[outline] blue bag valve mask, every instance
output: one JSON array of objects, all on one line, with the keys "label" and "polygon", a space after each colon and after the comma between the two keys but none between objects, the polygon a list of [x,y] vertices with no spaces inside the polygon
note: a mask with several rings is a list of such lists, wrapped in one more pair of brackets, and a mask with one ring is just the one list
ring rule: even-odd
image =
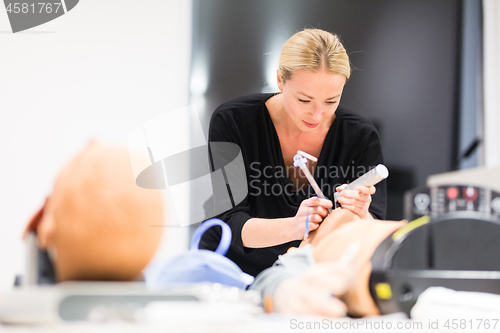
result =
[{"label": "blue bag valve mask", "polygon": [[[146,268],[144,272],[146,283],[150,288],[158,288],[165,287],[173,283],[186,283],[209,282],[219,283],[244,289],[253,282],[254,277],[245,273],[233,262],[224,256],[228,252],[232,237],[231,229],[226,223],[219,219],[214,218],[206,221],[198,227],[193,236],[191,241],[190,248],[187,252],[172,258],[160,259],[154,261]],[[222,230],[221,236],[221,240],[215,252],[207,250],[199,249],[199,243],[204,232],[214,226],[221,226]]]}]

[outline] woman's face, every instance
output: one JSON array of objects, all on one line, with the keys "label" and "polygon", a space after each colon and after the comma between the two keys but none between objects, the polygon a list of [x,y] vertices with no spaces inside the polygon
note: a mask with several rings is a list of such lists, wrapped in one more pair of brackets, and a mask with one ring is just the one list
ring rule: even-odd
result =
[{"label": "woman's face", "polygon": [[294,71],[290,79],[283,84],[278,74],[278,85],[283,94],[283,106],[286,114],[298,129],[305,132],[309,132],[326,127],[327,129],[331,125],[332,119],[339,104],[346,78],[344,74],[334,74],[325,70],[321,70],[316,72],[304,69]]}]

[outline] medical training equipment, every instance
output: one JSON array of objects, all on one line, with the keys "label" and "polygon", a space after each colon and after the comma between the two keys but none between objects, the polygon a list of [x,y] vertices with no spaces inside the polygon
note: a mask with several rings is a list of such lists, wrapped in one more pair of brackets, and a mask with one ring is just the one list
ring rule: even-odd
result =
[{"label": "medical training equipment", "polygon": [[[243,271],[229,259],[223,256],[228,250],[231,240],[231,228],[220,219],[211,219],[202,224],[193,235],[189,251],[171,259],[154,262],[144,270],[145,282],[107,282],[97,281],[85,282],[81,281],[57,283],[53,267],[48,254],[37,246],[36,233],[30,232],[27,242],[28,248],[27,273],[23,279],[19,279],[16,288],[0,295],[0,323],[27,324],[52,323],[66,321],[80,321],[133,320],[152,304],[159,302],[165,306],[175,307],[176,302],[185,306],[189,302],[195,302],[190,305],[195,308],[206,307],[216,308],[220,303],[234,304],[235,314],[243,314],[254,311],[259,307],[261,301],[259,292],[244,290],[255,279]],[[202,235],[209,227],[222,226],[221,242],[215,252],[197,249]]]},{"label": "medical training equipment", "polygon": [[[370,170],[349,184],[344,190],[356,190],[360,186],[371,186],[375,185],[384,179],[388,177],[389,173],[387,167],[382,164],[378,164],[376,167]],[[336,192],[334,195],[334,204],[335,208],[341,207],[338,203],[338,198],[340,197],[340,193]]]},{"label": "medical training equipment", "polygon": [[[247,305],[249,311],[256,311],[261,301],[260,294],[255,291],[248,291],[215,283],[202,283],[177,285],[155,290],[148,289],[143,282],[125,282],[77,281],[59,283],[55,285],[31,286],[16,288],[11,291],[1,293],[0,302],[0,322],[11,324],[45,324],[67,322],[80,322],[84,321],[99,322],[122,320],[129,321],[138,321],[144,310],[154,304],[163,304],[172,307],[185,307],[191,305],[193,309],[198,309],[202,306],[215,308],[218,304],[224,304],[238,306]],[[173,314],[166,312],[163,317],[167,319]],[[240,312],[246,309],[236,309]]]},{"label": "medical training equipment", "polygon": [[[359,186],[370,186],[375,185],[384,179],[387,178],[389,173],[387,168],[382,164],[378,164],[378,165],[361,176],[347,186],[344,190],[355,190]],[[328,199],[324,194],[313,177],[306,165],[308,159],[314,162],[318,162],[317,158],[305,152],[298,150],[297,153],[293,158],[295,167],[300,167],[318,197]],[[334,193],[334,208],[339,208],[338,199],[340,197],[340,193]],[[305,233],[303,238],[305,241],[308,237],[309,231],[308,219],[306,219]],[[332,213],[332,208],[328,209],[328,213]]]},{"label": "medical training equipment", "polygon": [[[355,190],[359,186],[371,186],[375,185],[384,179],[388,177],[389,173],[387,167],[382,164],[378,164],[378,165],[361,176],[349,184],[344,190]],[[328,199],[323,193],[312,175],[306,165],[308,159],[312,161],[317,162],[317,158],[311,155],[300,150],[299,149],[293,159],[295,167],[300,167],[301,171],[302,170],[318,197]],[[334,204],[335,208],[339,208],[338,199],[341,193],[334,193]],[[331,212],[331,209],[328,211]]]},{"label": "medical training equipment", "polygon": [[[249,286],[253,282],[254,277],[244,272],[231,260],[224,256],[228,250],[231,243],[232,235],[230,227],[222,220],[213,218],[201,224],[193,235],[189,251],[172,258],[160,259],[151,263],[144,272],[146,284],[152,289],[156,289],[170,286],[176,283],[187,283],[210,282],[218,283],[243,289]],[[221,240],[215,252],[208,250],[199,249],[199,243],[204,232],[213,226],[220,226],[222,229]]]},{"label": "medical training equipment", "polygon": [[375,301],[382,314],[404,311],[409,314],[419,295],[431,286],[440,286],[461,291],[473,291],[500,294],[500,241],[500,193],[486,188],[466,185],[441,185],[429,187],[423,187],[407,192],[406,199],[405,215],[411,222],[390,236],[379,245],[372,258],[372,271],[370,279],[370,290]]},{"label": "medical training equipment", "polygon": [[[317,162],[317,158],[311,155],[300,150],[299,149],[293,159],[295,167],[299,167],[303,172],[318,197],[328,199],[323,193],[312,175],[306,165],[308,159],[314,162]],[[328,211],[331,212],[331,209]]]},{"label": "medical training equipment", "polygon": [[[311,155],[300,150],[299,149],[293,159],[295,167],[299,167],[303,172],[314,190],[317,196],[321,198],[328,199],[323,193],[312,175],[306,165],[308,159],[314,162],[317,162],[317,158]],[[307,217],[305,223],[305,230],[303,238],[305,241],[308,237],[309,233],[309,216],[307,213]],[[328,213],[332,212],[332,208],[328,208]]]}]

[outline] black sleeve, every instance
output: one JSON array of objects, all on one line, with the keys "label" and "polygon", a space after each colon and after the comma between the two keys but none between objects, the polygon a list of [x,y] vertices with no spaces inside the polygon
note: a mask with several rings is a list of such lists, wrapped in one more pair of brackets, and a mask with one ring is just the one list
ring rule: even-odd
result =
[{"label": "black sleeve", "polygon": [[[231,247],[244,251],[242,242],[241,233],[244,224],[251,218],[250,213],[250,208],[247,195],[243,200],[235,205],[234,195],[235,187],[227,180],[238,178],[232,173],[231,168],[224,167],[231,162],[233,167],[246,169],[246,164],[243,160],[243,165],[234,165],[235,161],[229,157],[223,146],[218,145],[219,142],[226,142],[233,143],[241,149],[241,134],[235,119],[229,112],[219,112],[216,110],[211,119],[209,129],[209,153],[212,171],[213,172],[219,169],[222,170],[226,186],[225,192],[229,193],[231,203],[222,203],[216,194],[214,196],[214,206],[219,208],[223,206],[232,208],[216,216],[225,222],[230,226],[232,233]],[[207,232],[200,245],[200,248],[214,249],[219,241],[220,233],[211,233]],[[247,178],[243,179],[239,178],[239,187],[245,186],[246,193],[248,193]]]}]

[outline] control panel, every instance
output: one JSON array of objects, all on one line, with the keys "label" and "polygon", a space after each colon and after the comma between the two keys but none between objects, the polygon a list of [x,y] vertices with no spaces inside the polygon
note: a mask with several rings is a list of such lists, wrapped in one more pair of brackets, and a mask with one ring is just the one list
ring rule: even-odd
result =
[{"label": "control panel", "polygon": [[405,193],[404,204],[404,219],[411,221],[423,216],[437,217],[449,212],[462,211],[474,211],[487,213],[500,219],[500,193],[487,188],[465,185],[440,185],[428,187],[424,186],[413,189]]}]

